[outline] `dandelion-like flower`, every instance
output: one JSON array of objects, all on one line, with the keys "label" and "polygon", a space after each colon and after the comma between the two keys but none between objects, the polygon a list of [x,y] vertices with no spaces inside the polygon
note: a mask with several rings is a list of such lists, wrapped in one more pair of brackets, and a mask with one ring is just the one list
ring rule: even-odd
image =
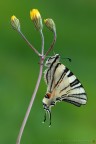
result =
[{"label": "dandelion-like flower", "polygon": [[42,30],[43,27],[42,20],[41,16],[38,10],[36,9],[32,9],[30,12],[30,17],[34,24],[37,30]]},{"label": "dandelion-like flower", "polygon": [[14,29],[20,31],[20,24],[19,19],[15,18],[17,17],[13,15],[11,18],[11,24]]},{"label": "dandelion-like flower", "polygon": [[46,26],[47,26],[50,31],[51,29],[51,31],[56,33],[56,27],[54,21],[50,18],[46,19],[45,18],[44,22]]}]

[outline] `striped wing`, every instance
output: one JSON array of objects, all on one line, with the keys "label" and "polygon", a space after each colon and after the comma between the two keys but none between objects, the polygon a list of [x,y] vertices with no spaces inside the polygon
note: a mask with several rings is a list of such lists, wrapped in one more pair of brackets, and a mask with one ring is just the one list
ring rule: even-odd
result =
[{"label": "striped wing", "polygon": [[46,115],[48,111],[50,122],[49,126],[50,124],[51,126],[51,106],[53,106],[55,105],[57,101],[63,101],[68,102],[77,106],[80,106],[86,104],[87,100],[86,94],[84,89],[82,85],[78,79],[76,77],[69,69],[59,62],[60,58],[59,54],[54,55],[56,56],[51,57],[46,61],[46,65],[44,65],[48,68],[44,71],[44,79],[47,85],[47,91],[45,95],[45,96],[42,101],[43,103],[43,107],[45,111],[44,122],[46,121]]},{"label": "striped wing", "polygon": [[62,63],[57,63],[53,62],[49,68],[44,71],[44,78],[45,82],[47,85],[47,92],[52,93],[54,87],[53,82],[54,84],[54,76],[57,69],[61,64]]},{"label": "striped wing", "polygon": [[48,91],[52,92],[52,94],[54,90],[55,91],[54,94],[51,99],[51,103],[56,103],[58,101],[63,101],[68,102],[77,106],[82,106],[80,105],[86,104],[86,102],[87,100],[85,91],[82,85],[78,79],[76,77],[68,68],[63,65],[63,64],[60,63],[56,65],[54,71],[54,75],[52,77],[50,84],[49,88],[48,86]]}]

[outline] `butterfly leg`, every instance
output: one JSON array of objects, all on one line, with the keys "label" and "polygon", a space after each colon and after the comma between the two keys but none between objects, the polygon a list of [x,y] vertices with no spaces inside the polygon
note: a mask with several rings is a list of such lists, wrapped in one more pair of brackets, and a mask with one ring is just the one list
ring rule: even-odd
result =
[{"label": "butterfly leg", "polygon": [[45,110],[44,119],[43,123],[45,123],[46,119],[46,116],[47,112]]}]

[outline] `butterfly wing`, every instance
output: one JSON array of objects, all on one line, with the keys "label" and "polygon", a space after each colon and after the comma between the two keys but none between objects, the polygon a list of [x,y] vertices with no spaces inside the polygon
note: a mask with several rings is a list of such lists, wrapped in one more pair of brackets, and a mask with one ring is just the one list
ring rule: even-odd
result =
[{"label": "butterfly wing", "polygon": [[62,64],[56,69],[56,71],[54,76],[54,80],[55,86],[54,84],[55,93],[54,100],[57,101],[63,101],[68,102],[77,106],[82,106],[80,105],[86,104],[87,100],[86,93],[81,83],[80,82],[72,72],[66,67]]},{"label": "butterfly wing", "polygon": [[54,76],[57,69],[61,64],[62,63],[58,63],[54,61],[49,68],[47,68],[44,72],[44,80],[47,85],[47,92],[48,92],[52,93],[54,86],[54,81],[55,83],[54,78]]},{"label": "butterfly wing", "polygon": [[45,97],[44,96],[42,103],[43,101],[43,107],[45,111],[44,122],[46,121],[46,112],[50,113],[49,114],[50,124],[51,126],[51,106],[53,106],[59,101],[63,101],[68,102],[75,105],[76,106],[80,106],[86,104],[87,100],[86,93],[81,83],[80,82],[72,72],[66,67],[62,64],[58,62],[57,63],[55,58],[54,60],[51,64],[50,67],[47,68],[44,73],[44,79],[47,85],[47,91]]},{"label": "butterfly wing", "polygon": [[56,100],[54,99],[56,98],[55,95],[56,91],[55,86],[56,81],[55,74],[57,69],[61,64],[62,63],[57,63],[54,61],[49,68],[44,71],[44,78],[45,82],[47,85],[47,91],[44,98],[43,97],[43,102],[42,100],[45,110],[47,108],[48,109],[51,105],[55,104]]}]

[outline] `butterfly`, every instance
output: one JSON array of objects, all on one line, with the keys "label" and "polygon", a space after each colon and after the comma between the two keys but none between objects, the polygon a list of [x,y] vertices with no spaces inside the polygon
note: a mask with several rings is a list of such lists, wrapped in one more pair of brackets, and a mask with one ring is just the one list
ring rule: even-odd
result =
[{"label": "butterfly", "polygon": [[55,103],[58,102],[64,101],[72,104],[79,107],[82,105],[85,105],[87,101],[87,98],[86,93],[82,85],[78,79],[76,77],[66,66],[61,63],[60,62],[60,56],[61,55],[57,54],[56,55],[49,57],[46,62],[45,65],[47,68],[44,72],[44,78],[45,82],[47,85],[47,91],[45,95],[45,96],[42,101],[43,103],[43,107],[45,111],[44,120],[45,123],[46,119],[47,112],[49,115],[50,122],[49,126],[51,126],[51,107],[57,104]]}]

